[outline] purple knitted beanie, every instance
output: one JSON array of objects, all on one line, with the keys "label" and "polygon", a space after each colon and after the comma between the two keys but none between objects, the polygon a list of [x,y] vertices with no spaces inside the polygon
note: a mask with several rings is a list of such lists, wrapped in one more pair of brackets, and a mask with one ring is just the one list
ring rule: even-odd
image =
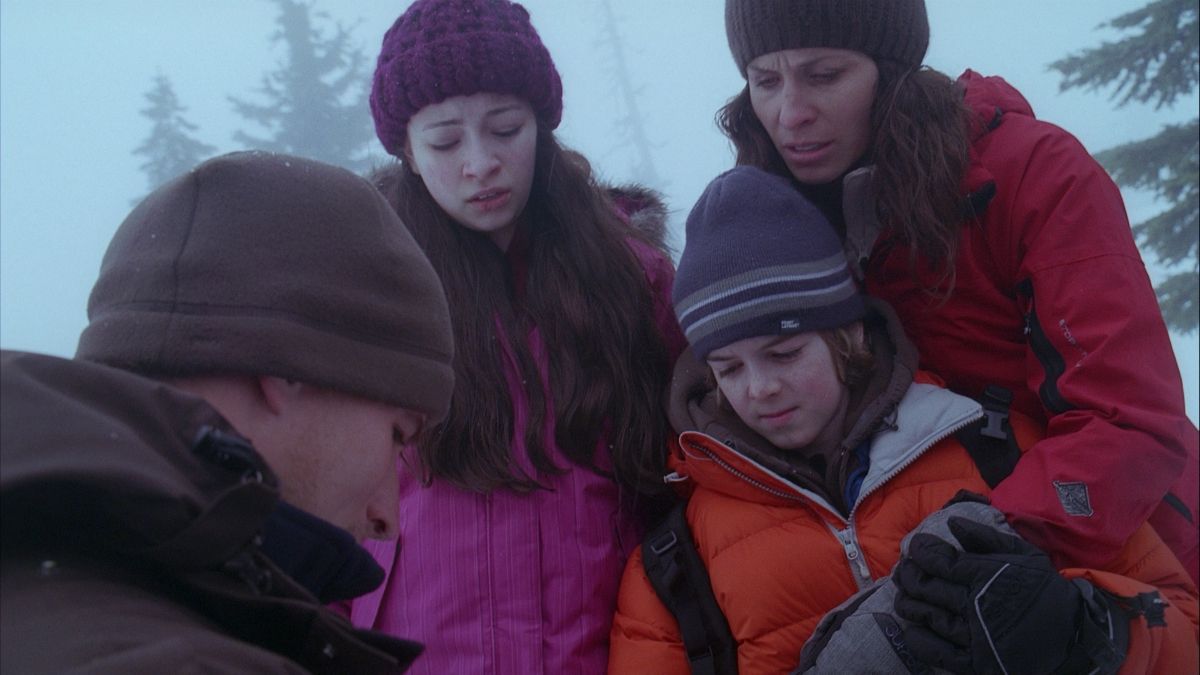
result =
[{"label": "purple knitted beanie", "polygon": [[535,30],[524,7],[508,0],[416,0],[395,22],[384,37],[375,72],[370,102],[378,138],[390,155],[402,156],[408,120],[424,107],[455,97],[484,92],[515,95],[529,102],[540,122],[552,130],[560,124],[562,109],[562,83],[550,55]]}]

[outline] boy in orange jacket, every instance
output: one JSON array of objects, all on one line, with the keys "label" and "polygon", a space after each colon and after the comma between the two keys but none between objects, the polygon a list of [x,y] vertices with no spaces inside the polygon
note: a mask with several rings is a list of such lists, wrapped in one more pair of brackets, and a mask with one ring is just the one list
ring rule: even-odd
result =
[{"label": "boy in orange jacket", "polygon": [[[901,541],[963,489],[985,495],[988,485],[955,434],[985,417],[980,403],[945,390],[933,376],[916,370],[917,356],[890,307],[860,295],[850,277],[837,236],[816,208],[779,177],[741,166],[714,179],[688,217],[686,246],[678,267],[672,301],[691,348],[676,367],[670,402],[671,422],[682,432],[672,455],[672,480],[691,487],[686,520],[736,645],[739,673],[790,672],[823,616],[851,597],[889,577],[901,556]],[[1148,526],[1138,531],[1108,570],[1054,570],[1046,556],[1004,527],[1002,517],[992,526],[950,518],[939,535],[925,531],[909,540],[886,619],[875,624],[902,662],[919,670],[927,664],[986,672],[1052,672],[1073,667],[1143,672],[1188,672],[1197,662],[1197,591],[1176,559]],[[640,549],[626,568],[614,621],[610,673],[687,673],[690,665],[675,619],[660,601],[647,578]],[[825,641],[852,626],[862,631],[863,622],[834,622],[821,630]],[[841,659],[835,667],[851,673],[869,665]],[[847,650],[849,659],[872,656],[862,650]]]}]

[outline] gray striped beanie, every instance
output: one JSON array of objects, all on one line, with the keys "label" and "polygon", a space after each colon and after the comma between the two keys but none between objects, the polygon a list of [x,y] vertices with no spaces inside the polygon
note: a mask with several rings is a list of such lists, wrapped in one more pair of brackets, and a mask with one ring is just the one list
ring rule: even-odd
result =
[{"label": "gray striped beanie", "polygon": [[678,265],[673,290],[674,311],[697,359],[705,360],[709,353],[737,341],[758,336],[792,334],[839,327],[863,318],[866,307],[848,270],[839,238],[825,217],[784,178],[743,165],[718,176],[707,187],[687,218],[685,247]]}]

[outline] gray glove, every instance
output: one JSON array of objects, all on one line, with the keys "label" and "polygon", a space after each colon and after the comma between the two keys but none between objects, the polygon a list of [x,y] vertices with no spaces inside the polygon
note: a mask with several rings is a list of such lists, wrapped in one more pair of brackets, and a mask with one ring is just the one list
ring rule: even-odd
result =
[{"label": "gray glove", "polygon": [[[948,672],[925,665],[911,653],[903,634],[912,625],[894,612],[894,604],[897,590],[890,575],[860,591],[825,616],[801,652],[799,665],[793,675],[840,675],[846,673],[888,675],[899,673],[930,674]],[[949,528],[949,518],[962,518],[1016,537],[1002,513],[983,501],[955,501],[930,515],[901,542],[901,559],[906,555],[911,539],[918,534],[933,535],[962,550]]]}]

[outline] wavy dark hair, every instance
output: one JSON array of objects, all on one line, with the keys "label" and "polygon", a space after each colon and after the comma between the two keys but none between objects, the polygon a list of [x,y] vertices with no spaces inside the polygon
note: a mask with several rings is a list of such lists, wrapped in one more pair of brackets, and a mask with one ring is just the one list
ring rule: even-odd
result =
[{"label": "wavy dark hair", "polygon": [[[869,380],[876,366],[876,360],[870,346],[870,334],[862,321],[831,329],[824,329],[819,332],[821,338],[829,348],[832,356],[837,376],[840,382],[853,390]],[[855,324],[862,326],[861,338],[855,339],[852,329]]]},{"label": "wavy dark hair", "polygon": [[[966,214],[959,186],[969,164],[970,114],[962,99],[962,92],[948,76],[928,68],[913,68],[890,60],[877,61],[879,76],[871,114],[872,136],[866,160],[875,166],[875,188],[880,221],[911,246],[911,263],[915,269],[917,253],[933,268],[942,270],[942,282],[948,278],[953,286],[953,269],[961,227]],[[717,125],[733,143],[737,163],[755,166],[795,180],[753,110],[748,85],[716,113]]]},{"label": "wavy dark hair", "polygon": [[[552,132],[539,125],[533,186],[521,219],[527,248],[527,274],[523,295],[518,301],[507,256],[484,235],[459,225],[438,206],[421,179],[404,160],[375,172],[372,177],[427,254],[444,285],[451,310],[455,342],[455,388],[447,420],[417,442],[418,469],[426,484],[437,477],[467,490],[484,492],[503,487],[525,492],[543,487],[536,474],[564,472],[548,455],[543,428],[548,413],[555,415],[556,443],[574,463],[611,477],[637,494],[661,495],[669,428],[662,406],[669,376],[667,352],[654,320],[654,307],[646,277],[627,240],[644,237],[621,220],[581,156],[560,146]],[[526,391],[529,418],[523,440],[535,475],[521,469],[513,454],[515,414],[503,368],[506,350],[512,354]],[[544,382],[524,337],[536,327],[546,347],[549,369]],[[598,465],[595,450],[603,438],[611,446],[612,470]]]}]

